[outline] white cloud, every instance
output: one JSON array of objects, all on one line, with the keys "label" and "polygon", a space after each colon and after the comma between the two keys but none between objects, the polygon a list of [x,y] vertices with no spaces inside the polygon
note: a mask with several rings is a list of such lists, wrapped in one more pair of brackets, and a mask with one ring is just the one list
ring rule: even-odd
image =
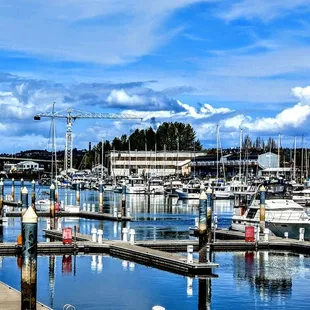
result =
[{"label": "white cloud", "polygon": [[219,14],[223,19],[230,21],[235,20],[240,18],[247,19],[259,18],[265,21],[267,21],[290,14],[296,9],[303,8],[304,10],[309,9],[309,0],[271,0],[244,0],[236,2],[231,2],[233,3],[229,9]]},{"label": "white cloud", "polygon": [[107,100],[109,103],[127,105],[140,105],[144,103],[143,99],[139,96],[135,95],[129,95],[122,89],[120,90],[112,90],[109,96],[108,96]]},{"label": "white cloud", "polygon": [[155,5],[153,0],[146,0],[142,1],[130,0],[125,1],[119,0],[89,1],[76,0],[62,1],[58,0],[50,1],[43,1],[35,0],[25,3],[21,1],[14,5],[8,5],[6,0],[0,0],[1,14],[0,25],[1,29],[10,29],[0,33],[0,48],[7,50],[14,50],[47,57],[52,57],[64,60],[92,62],[106,64],[118,64],[130,62],[155,50],[166,42],[182,29],[182,25],[171,28],[164,27],[165,21],[177,10],[198,2],[205,2],[211,0],[157,0]]},{"label": "white cloud", "polygon": [[187,104],[180,102],[182,101],[177,100],[177,103],[187,111],[185,112],[181,112],[174,114],[177,116],[186,116],[191,117],[195,119],[198,119],[207,118],[217,114],[226,114],[234,111],[230,109],[222,107],[220,108],[215,108],[213,107],[209,104],[205,104],[198,110],[194,107]]},{"label": "white cloud", "polygon": [[224,114],[229,113],[234,111],[232,109],[223,107],[219,108],[215,108],[213,107],[209,104],[204,104],[202,108],[201,106],[200,112],[204,114],[212,114],[210,115],[219,114]]},{"label": "white cloud", "polygon": [[292,94],[300,100],[301,104],[310,104],[310,86],[306,86],[308,87],[296,87],[292,89]]}]

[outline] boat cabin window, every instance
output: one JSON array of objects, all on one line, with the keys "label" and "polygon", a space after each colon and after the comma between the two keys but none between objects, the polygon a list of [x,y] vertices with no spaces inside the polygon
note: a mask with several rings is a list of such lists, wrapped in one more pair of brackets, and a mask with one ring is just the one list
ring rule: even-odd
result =
[{"label": "boat cabin window", "polygon": [[256,214],[258,210],[259,209],[251,209],[248,211],[247,218],[254,219]]},{"label": "boat cabin window", "polygon": [[237,207],[247,207],[248,205],[249,198],[248,196],[250,195],[242,194],[235,194],[234,199],[234,206]]}]

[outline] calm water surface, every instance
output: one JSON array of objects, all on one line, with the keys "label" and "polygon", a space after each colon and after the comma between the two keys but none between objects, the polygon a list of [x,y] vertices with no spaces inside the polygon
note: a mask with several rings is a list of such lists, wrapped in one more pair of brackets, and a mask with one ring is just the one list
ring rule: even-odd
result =
[{"label": "calm water surface", "polygon": [[[219,263],[219,268],[213,270],[214,279],[192,279],[136,264],[107,256],[58,256],[54,257],[42,256],[38,257],[38,300],[56,309],[62,309],[65,304],[69,303],[80,309],[150,309],[157,304],[170,309],[309,309],[310,297],[307,291],[310,286],[310,260],[309,256],[270,252],[244,252],[224,253],[213,253],[215,262]],[[134,220],[126,225],[136,230],[136,240],[183,239],[193,238],[188,235],[188,228],[194,225],[194,220],[198,215],[198,201],[180,201],[176,199],[168,200],[161,196],[133,196],[127,196],[127,202]],[[93,227],[104,229],[104,238],[121,239],[122,223],[71,218],[67,218],[62,221],[62,226],[70,227],[77,226],[80,232],[89,235]],[[20,290],[20,271],[16,257],[1,257],[0,262],[0,280]],[[219,218],[219,227],[230,227],[233,210],[232,201],[215,201],[215,211]],[[16,241],[21,225],[19,218],[11,218],[2,228],[3,241]],[[106,193],[104,212],[112,212],[113,208],[120,206],[121,198],[119,194]],[[98,193],[92,191],[82,191],[81,203],[98,203]],[[75,204],[75,192],[70,190],[61,190],[58,197],[67,204]],[[39,219],[39,241],[46,241],[41,229],[46,228],[46,219]],[[48,190],[48,187],[38,189],[37,196]],[[5,194],[10,194],[10,184],[5,187]],[[19,187],[17,183],[15,197],[19,197]]]}]

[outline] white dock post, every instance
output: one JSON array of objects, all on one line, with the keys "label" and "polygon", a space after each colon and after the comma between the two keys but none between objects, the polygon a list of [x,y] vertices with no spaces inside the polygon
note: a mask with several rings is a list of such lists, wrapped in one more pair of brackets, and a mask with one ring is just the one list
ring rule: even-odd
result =
[{"label": "white dock post", "polygon": [[113,212],[113,217],[115,217],[116,219],[117,215],[117,207],[114,207]]},{"label": "white dock post", "polygon": [[95,212],[95,204],[92,204],[92,207],[91,212]]},{"label": "white dock post", "polygon": [[98,243],[101,244],[102,244],[103,238],[103,230],[102,229],[98,229],[97,233],[98,237]]},{"label": "white dock post", "polygon": [[284,238],[287,239],[288,239],[288,232],[284,232]]},{"label": "white dock post", "polygon": [[90,209],[91,207],[89,203],[87,205],[87,211],[90,212]]},{"label": "white dock post", "polygon": [[98,260],[97,269],[98,273],[102,273],[101,272],[103,268],[102,260],[102,256],[100,255],[98,255]]},{"label": "white dock post", "polygon": [[305,228],[299,228],[299,241],[304,241],[304,236]]},{"label": "white dock post", "polygon": [[92,242],[97,242],[97,229],[93,227],[91,230],[92,236]]},{"label": "white dock post", "polygon": [[264,230],[264,242],[269,242],[269,230],[270,229],[266,228]]},{"label": "white dock post", "polygon": [[50,224],[50,220],[51,219],[47,218],[46,223],[47,224],[46,229],[49,230],[51,229]]},{"label": "white dock post", "polygon": [[130,229],[129,231],[130,243],[132,246],[135,242],[135,230],[134,229]]},{"label": "white dock post", "polygon": [[259,236],[260,231],[260,227],[259,226],[255,226],[254,228],[255,236],[255,242],[258,242],[260,238],[260,234]]},{"label": "white dock post", "polygon": [[91,268],[92,271],[95,271],[96,269],[97,264],[96,259],[96,255],[92,255]]},{"label": "white dock post", "polygon": [[128,230],[125,226],[122,230],[122,241],[127,242],[128,242]]},{"label": "white dock post", "polygon": [[130,271],[134,271],[135,269],[135,263],[133,262],[129,262],[129,269]]},{"label": "white dock post", "polygon": [[131,215],[130,211],[130,207],[127,207],[127,217],[130,217]]},{"label": "white dock post", "polygon": [[120,219],[122,216],[121,212],[118,212],[117,215],[118,218]]},{"label": "white dock post", "polygon": [[199,226],[199,218],[195,218],[194,221],[195,219],[195,227],[198,228]]},{"label": "white dock post", "polygon": [[187,263],[193,263],[193,245],[187,245]]},{"label": "white dock post", "polygon": [[83,203],[83,211],[87,211],[87,208],[86,203]]},{"label": "white dock post", "polygon": [[193,278],[191,277],[187,277],[187,296],[193,296]]},{"label": "white dock post", "polygon": [[128,268],[128,261],[124,260],[122,262],[122,266],[124,270],[127,270]]},{"label": "white dock post", "polygon": [[58,220],[58,230],[62,230],[62,218],[59,217]]}]

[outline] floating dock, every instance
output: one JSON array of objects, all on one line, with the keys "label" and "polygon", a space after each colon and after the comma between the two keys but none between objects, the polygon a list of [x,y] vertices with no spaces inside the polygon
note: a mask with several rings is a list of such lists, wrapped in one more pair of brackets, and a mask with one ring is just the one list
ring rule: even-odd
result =
[{"label": "floating dock", "polygon": [[[2,282],[0,282],[0,291],[1,309],[9,310],[13,310],[20,309],[21,307],[21,293],[15,289]],[[39,302],[37,302],[37,309],[47,309],[52,310],[52,309]]]}]

